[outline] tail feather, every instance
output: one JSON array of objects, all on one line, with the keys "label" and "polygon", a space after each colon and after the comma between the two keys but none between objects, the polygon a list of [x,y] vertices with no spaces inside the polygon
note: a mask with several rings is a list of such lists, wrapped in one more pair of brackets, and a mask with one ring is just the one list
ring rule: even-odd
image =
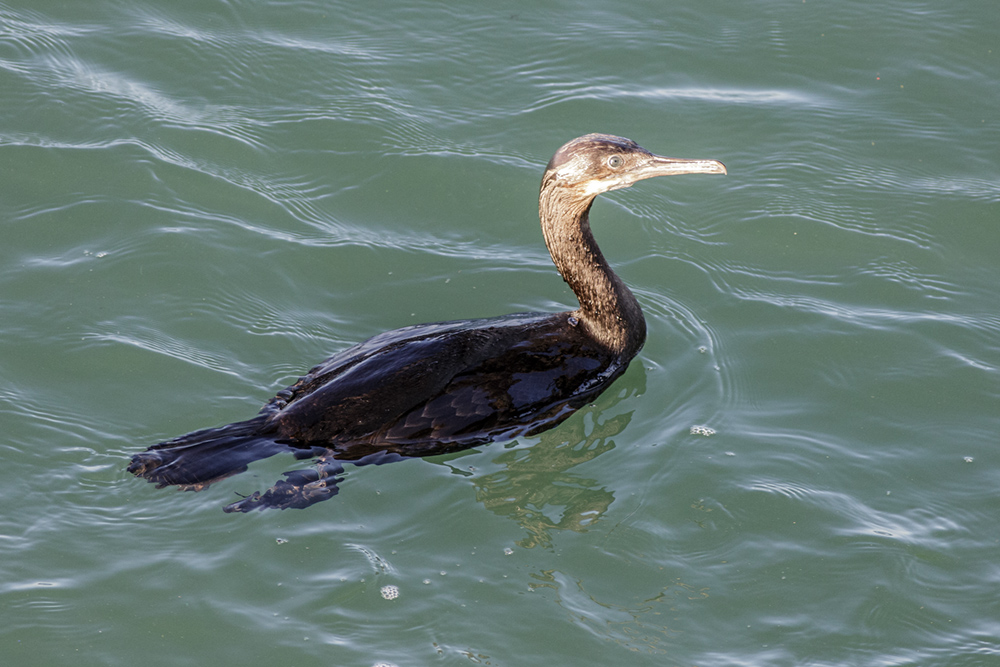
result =
[{"label": "tail feather", "polygon": [[159,488],[171,485],[177,485],[187,489],[200,490],[219,480],[246,470],[249,463],[272,456],[278,453],[293,450],[289,445],[279,443],[267,434],[262,433],[265,416],[259,416],[250,420],[212,429],[201,430],[152,446],[145,451],[133,456],[127,471],[157,484]]}]

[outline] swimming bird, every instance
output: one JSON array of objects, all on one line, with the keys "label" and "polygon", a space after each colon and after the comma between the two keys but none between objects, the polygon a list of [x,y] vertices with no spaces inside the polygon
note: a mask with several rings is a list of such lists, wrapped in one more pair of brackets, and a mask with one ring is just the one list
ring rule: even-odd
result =
[{"label": "swimming bird", "polygon": [[727,174],[720,161],[670,158],[653,154],[626,137],[590,133],[562,145],[548,163],[540,186],[539,213],[544,239],[555,266],[580,302],[577,310],[555,313],[522,313],[493,318],[416,325],[379,334],[324,361],[269,401],[254,418],[222,427],[198,431],[153,446],[133,456],[127,470],[162,487],[172,485],[195,491],[246,469],[249,463],[282,452],[292,452],[298,458],[319,458],[316,467],[290,472],[264,493],[257,492],[224,508],[227,512],[307,506],[337,494],[344,461],[361,465],[454,452],[493,441],[536,434],[555,426],[606,390],[624,371],[646,341],[646,324],[638,301],[605,260],[590,230],[589,213],[594,199],[601,193],[628,187],[645,178],[680,174]]}]

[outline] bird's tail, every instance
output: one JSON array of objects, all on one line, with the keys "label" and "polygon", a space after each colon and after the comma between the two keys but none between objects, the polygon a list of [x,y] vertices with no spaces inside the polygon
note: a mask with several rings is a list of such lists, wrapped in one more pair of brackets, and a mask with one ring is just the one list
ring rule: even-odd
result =
[{"label": "bird's tail", "polygon": [[153,446],[146,450],[133,456],[127,471],[157,484],[159,488],[174,485],[193,490],[201,490],[216,481],[246,470],[249,463],[266,458],[278,453],[292,450],[291,446],[274,441],[273,434],[266,434],[264,426],[267,415],[260,415],[252,419],[217,428],[197,431]]}]

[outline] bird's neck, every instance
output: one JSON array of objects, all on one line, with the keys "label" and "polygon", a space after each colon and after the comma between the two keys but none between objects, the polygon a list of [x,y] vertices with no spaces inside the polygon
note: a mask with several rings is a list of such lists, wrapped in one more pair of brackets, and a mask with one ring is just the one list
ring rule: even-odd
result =
[{"label": "bird's neck", "polygon": [[577,317],[592,335],[617,353],[631,359],[643,345],[646,334],[645,320],[638,302],[632,293],[608,265],[591,232],[588,213],[595,196],[581,197],[578,192],[543,181],[539,206],[542,229],[549,252],[559,272],[578,298],[580,305]]}]

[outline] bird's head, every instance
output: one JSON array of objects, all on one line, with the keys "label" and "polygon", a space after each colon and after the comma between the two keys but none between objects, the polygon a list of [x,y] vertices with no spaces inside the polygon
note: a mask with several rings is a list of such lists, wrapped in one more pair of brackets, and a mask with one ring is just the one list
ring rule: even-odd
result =
[{"label": "bird's head", "polygon": [[726,168],[721,162],[714,160],[672,158],[655,155],[629,139],[612,135],[598,134],[589,134],[568,142],[557,151],[548,164],[543,181],[551,186],[571,189],[579,192],[582,197],[590,198],[602,193],[628,187],[641,180],[658,176],[699,173],[708,174],[726,174]]}]

